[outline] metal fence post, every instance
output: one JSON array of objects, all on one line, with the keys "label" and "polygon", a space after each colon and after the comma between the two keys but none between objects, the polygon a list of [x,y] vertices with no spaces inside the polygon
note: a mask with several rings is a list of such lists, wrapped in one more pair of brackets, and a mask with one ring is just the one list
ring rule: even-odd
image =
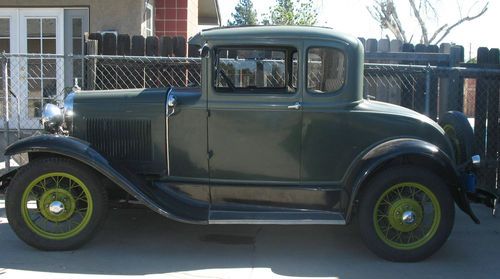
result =
[{"label": "metal fence post", "polygon": [[[5,52],[3,53],[2,54],[1,60],[2,68],[2,74],[4,97],[4,116],[3,114],[4,120],[4,131],[5,143],[7,147],[9,144],[9,99],[8,76],[8,58],[6,57]],[[5,164],[5,170],[9,172],[10,166],[10,156],[4,156]]]},{"label": "metal fence post", "polygon": [[424,111],[425,115],[430,117],[430,108],[431,82],[431,68],[430,64],[428,64],[426,70],[425,92],[425,106]]}]

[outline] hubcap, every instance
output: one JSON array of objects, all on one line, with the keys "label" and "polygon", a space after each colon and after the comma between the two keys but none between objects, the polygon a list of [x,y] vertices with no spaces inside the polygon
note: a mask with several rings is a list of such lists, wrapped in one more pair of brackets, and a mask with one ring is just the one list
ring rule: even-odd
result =
[{"label": "hubcap", "polygon": [[64,210],[64,204],[62,202],[58,201],[54,201],[50,204],[49,209],[49,211],[53,214],[57,215],[61,214]]},{"label": "hubcap", "polygon": [[416,220],[416,217],[414,212],[412,211],[405,211],[402,216],[402,220],[404,224],[409,225],[414,224]]}]

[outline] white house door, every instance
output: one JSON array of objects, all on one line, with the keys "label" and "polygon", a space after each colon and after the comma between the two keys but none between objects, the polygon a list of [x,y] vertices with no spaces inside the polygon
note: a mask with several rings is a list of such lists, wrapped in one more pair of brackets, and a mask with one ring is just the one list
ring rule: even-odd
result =
[{"label": "white house door", "polygon": [[19,47],[20,53],[26,53],[30,56],[19,59],[19,86],[18,91],[20,95],[20,99],[24,101],[21,105],[20,112],[22,129],[38,129],[42,127],[39,121],[44,105],[48,103],[53,103],[64,98],[64,58],[51,56],[49,55],[62,55],[64,52],[64,10],[57,8],[45,9],[38,8],[34,9],[19,9]]},{"label": "white house door", "polygon": [[[65,88],[71,88],[74,78],[78,78],[81,85],[83,76],[82,72],[83,64],[81,59],[76,61],[69,57],[64,58],[63,54],[70,54],[79,55],[83,54],[83,34],[89,31],[89,13],[88,8],[70,8],[0,8],[0,52],[10,53],[9,74],[11,95],[9,104],[10,118],[9,127],[15,127],[19,125],[21,129],[41,129],[39,121],[43,107],[46,103],[62,101],[64,97]],[[4,93],[0,87],[0,118],[4,117],[3,107]],[[17,110],[17,97],[20,101],[20,106]],[[0,128],[3,128],[3,121],[0,121]]]},{"label": "white house door", "polygon": [[[19,44],[18,35],[19,31],[18,18],[18,9],[10,8],[2,8],[0,11],[0,52],[5,53],[19,53]],[[4,124],[3,119],[5,116],[4,104],[5,96],[4,88],[3,87],[4,81],[2,76],[0,76],[0,82],[1,86],[0,91],[0,128],[4,129]],[[9,106],[11,107],[17,103],[14,102],[9,102]],[[12,76],[12,67],[9,75]],[[10,113],[10,117],[14,114]]]}]

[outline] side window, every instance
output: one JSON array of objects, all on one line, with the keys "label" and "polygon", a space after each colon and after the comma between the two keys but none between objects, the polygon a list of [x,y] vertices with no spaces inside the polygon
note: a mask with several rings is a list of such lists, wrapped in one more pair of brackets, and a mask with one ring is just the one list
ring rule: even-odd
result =
[{"label": "side window", "polygon": [[333,48],[322,48],[316,47],[308,49],[307,59],[308,63],[307,72],[308,82],[307,80],[308,91],[315,93],[331,93],[335,92],[343,87],[345,81],[346,63],[344,54],[341,50]]},{"label": "side window", "polygon": [[[242,92],[249,91],[255,93],[288,93],[295,90],[287,85],[291,85],[289,74],[291,70],[286,68],[291,67],[291,63],[286,63],[291,59],[291,51],[286,49],[256,48],[221,48],[216,51],[217,55],[216,60],[214,85],[217,90],[223,92]],[[287,59],[288,54],[290,58]]]}]

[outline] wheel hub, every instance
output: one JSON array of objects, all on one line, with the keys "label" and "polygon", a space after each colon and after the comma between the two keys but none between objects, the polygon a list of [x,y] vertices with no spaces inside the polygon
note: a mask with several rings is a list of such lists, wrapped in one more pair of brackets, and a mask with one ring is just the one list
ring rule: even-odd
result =
[{"label": "wheel hub", "polygon": [[423,210],[420,204],[416,201],[412,199],[408,198],[403,198],[396,201],[390,206],[389,211],[388,217],[390,225],[397,230],[403,232],[409,232],[417,228],[420,224],[423,218]]},{"label": "wheel hub", "polygon": [[70,218],[73,214],[76,208],[75,204],[75,200],[72,194],[68,190],[60,188],[57,188],[46,191],[40,198],[38,203],[39,209],[42,215],[48,220],[52,222],[61,222],[65,221]]}]

